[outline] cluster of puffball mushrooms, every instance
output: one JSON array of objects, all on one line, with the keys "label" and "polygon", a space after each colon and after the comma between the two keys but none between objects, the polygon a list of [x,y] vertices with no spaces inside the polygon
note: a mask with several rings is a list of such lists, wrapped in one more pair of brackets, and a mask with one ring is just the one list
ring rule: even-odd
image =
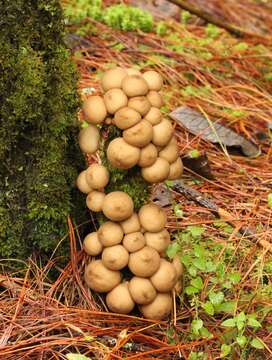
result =
[{"label": "cluster of puffball mushrooms", "polygon": [[[163,319],[171,312],[173,300],[172,291],[180,292],[181,288],[183,268],[178,257],[174,258],[171,262],[166,259],[165,253],[170,241],[170,234],[165,228],[167,216],[161,207],[151,202],[142,206],[137,213],[134,209],[133,199],[126,193],[121,191],[106,193],[104,190],[110,180],[109,170],[102,164],[94,163],[80,173],[77,179],[77,185],[80,191],[87,194],[86,203],[88,208],[95,212],[102,212],[107,219],[98,230],[87,235],[83,243],[84,250],[89,256],[97,257],[86,266],[84,278],[86,283],[92,290],[106,294],[106,304],[111,311],[122,314],[129,314],[137,304],[144,317],[151,319]],[[99,148],[100,139],[98,125],[114,125],[123,131],[122,136],[112,140],[106,149],[107,158],[114,168],[129,169],[136,165],[140,167],[143,178],[150,183],[156,183],[169,179],[179,179],[184,168],[179,156],[177,142],[173,135],[173,128],[171,122],[163,117],[159,109],[163,103],[160,92],[163,82],[161,77],[156,71],[148,71],[142,74],[137,70],[117,67],[104,73],[101,82],[103,96],[88,96],[83,105],[83,110],[88,126],[81,130],[79,136],[79,144],[82,151],[87,154],[94,154]],[[127,279],[122,282],[122,275]]]}]

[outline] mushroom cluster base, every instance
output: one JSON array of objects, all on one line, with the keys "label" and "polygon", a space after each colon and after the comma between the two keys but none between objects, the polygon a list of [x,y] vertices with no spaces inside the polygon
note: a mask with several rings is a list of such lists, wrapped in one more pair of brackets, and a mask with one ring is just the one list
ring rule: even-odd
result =
[{"label": "mushroom cluster base", "polygon": [[[82,151],[88,155],[94,155],[95,161],[77,177],[77,185],[80,191],[86,194],[86,205],[92,211],[103,215],[104,220],[98,230],[87,235],[83,241],[84,250],[91,258],[85,270],[84,278],[88,287],[94,291],[106,294],[106,303],[110,311],[122,314],[128,314],[137,306],[143,316],[149,319],[163,319],[169,315],[172,308],[174,291],[180,292],[183,269],[178,257],[168,261],[166,251],[171,241],[170,234],[166,228],[167,217],[165,211],[159,206],[147,200],[147,185],[161,182],[167,179],[176,179],[181,176],[183,169],[171,121],[161,113],[160,108],[164,103],[160,91],[163,84],[162,77],[155,70],[142,73],[138,69],[116,67],[105,72],[101,80],[101,95],[88,96],[83,105],[83,115],[88,124],[81,130],[79,136],[79,144]],[[127,191],[128,184],[132,185],[136,178],[141,180],[143,187],[141,199]],[[115,189],[119,179],[120,188]]]}]

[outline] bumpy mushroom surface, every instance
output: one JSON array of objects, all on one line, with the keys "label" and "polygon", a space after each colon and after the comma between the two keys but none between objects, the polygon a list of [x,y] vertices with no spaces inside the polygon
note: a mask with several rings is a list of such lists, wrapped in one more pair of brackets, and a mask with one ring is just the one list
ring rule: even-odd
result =
[{"label": "bumpy mushroom surface", "polygon": [[107,221],[100,226],[97,233],[100,241],[102,245],[106,247],[116,245],[121,243],[124,234],[120,224],[111,221]]},{"label": "bumpy mushroom surface", "polygon": [[79,137],[79,145],[81,150],[85,153],[92,154],[96,152],[99,146],[99,138],[100,140],[99,132],[96,126],[91,124],[89,126],[85,128],[80,130]]},{"label": "bumpy mushroom surface", "polygon": [[122,89],[124,92],[128,97],[132,97],[146,95],[149,89],[146,80],[140,75],[135,75],[127,75],[122,81]]},{"label": "bumpy mushroom surface", "polygon": [[155,145],[160,146],[164,146],[168,144],[171,139],[172,138],[174,129],[173,128],[171,122],[167,119],[162,119],[162,121],[157,125],[153,126],[153,137],[152,141]]},{"label": "bumpy mushroom surface", "polygon": [[183,172],[183,164],[181,158],[178,158],[174,163],[170,164],[170,171],[168,177],[169,180],[175,180],[180,178]]},{"label": "bumpy mushroom surface", "polygon": [[109,219],[113,221],[122,221],[128,219],[133,213],[134,206],[133,202],[131,198],[127,193],[120,191],[115,191],[106,195],[103,203],[103,207],[102,209],[105,216]]},{"label": "bumpy mushroom surface", "polygon": [[178,148],[177,141],[174,136],[173,136],[167,145],[160,150],[159,152],[159,156],[167,161],[171,164],[175,162],[179,156],[179,152]]},{"label": "bumpy mushroom surface", "polygon": [[131,272],[135,275],[141,277],[149,277],[153,275],[158,269],[160,265],[160,257],[157,251],[152,248],[145,246],[145,247],[137,251],[130,254],[128,266]]},{"label": "bumpy mushroom surface", "polygon": [[87,168],[86,173],[86,178],[87,182],[91,188],[95,189],[99,189],[103,188],[108,184],[109,180],[109,173],[106,167],[100,164],[92,164]]},{"label": "bumpy mushroom surface", "polygon": [[151,90],[151,92],[150,90],[146,96],[146,97],[151,105],[152,106],[157,108],[161,108],[162,107],[164,103],[161,94],[155,91]]},{"label": "bumpy mushroom surface", "polygon": [[133,146],[142,148],[149,144],[152,139],[153,135],[153,128],[151,124],[147,121],[143,119],[138,123],[132,127],[128,129],[126,129],[123,133],[123,137],[125,141],[129,144]]},{"label": "bumpy mushroom surface", "polygon": [[146,243],[144,236],[141,232],[133,232],[135,233],[126,234],[123,239],[123,245],[126,249],[127,251],[132,252],[138,251],[144,247]]},{"label": "bumpy mushroom surface", "polygon": [[83,170],[78,176],[76,182],[76,184],[79,190],[83,193],[87,194],[91,192],[92,190],[92,189],[87,182],[86,175],[86,170]]},{"label": "bumpy mushroom surface", "polygon": [[113,245],[115,246],[107,247],[105,248],[102,253],[102,261],[105,266],[109,269],[114,270],[120,270],[127,266],[129,258],[129,254],[125,247],[121,245]]},{"label": "bumpy mushroom surface", "polygon": [[107,151],[107,157],[108,159],[114,167],[124,169],[128,169],[136,165],[139,160],[140,156],[140,149],[127,143],[123,138],[119,137],[112,140],[108,146]]},{"label": "bumpy mushroom surface", "polygon": [[126,220],[121,222],[120,224],[125,234],[127,234],[140,231],[140,227],[141,228],[138,216],[136,213],[133,213],[131,217],[130,217]]},{"label": "bumpy mushroom surface", "polygon": [[147,81],[149,89],[151,90],[160,91],[163,85],[163,79],[160,74],[155,71],[150,70],[152,71],[147,71],[143,74],[143,78]]},{"label": "bumpy mushroom surface", "polygon": [[160,292],[167,292],[171,291],[174,287],[176,283],[177,279],[177,273],[175,268],[173,264],[164,259],[160,259],[160,265],[158,270],[152,275],[150,279],[153,285],[159,293]]},{"label": "bumpy mushroom surface", "polygon": [[152,183],[158,183],[163,181],[167,179],[169,175],[170,170],[170,166],[168,162],[164,159],[160,158],[157,158],[153,164],[149,166],[142,168],[141,172],[142,176],[147,182]]},{"label": "bumpy mushroom surface", "polygon": [[162,231],[154,233],[149,232],[145,232],[144,236],[146,241],[147,246],[149,246],[153,248],[159,252],[160,253],[164,252],[167,248],[170,243],[170,236],[169,232],[165,229],[162,230]]},{"label": "bumpy mushroom surface", "polygon": [[107,111],[111,114],[113,114],[120,109],[126,106],[127,106],[128,101],[127,97],[124,92],[120,89],[111,89],[106,92],[104,96],[104,100]]},{"label": "bumpy mushroom surface", "polygon": [[88,122],[92,124],[99,124],[103,123],[104,119],[105,119],[107,114],[107,110],[103,99],[101,96],[91,96],[85,100],[83,104],[83,113],[85,114],[87,121]]},{"label": "bumpy mushroom surface", "polygon": [[130,75],[141,75],[141,73],[138,69],[134,68],[126,68],[127,74]]},{"label": "bumpy mushroom surface", "polygon": [[138,163],[139,166],[142,167],[146,167],[150,166],[154,164],[157,158],[158,154],[157,148],[151,143],[141,149],[140,156]]},{"label": "bumpy mushroom surface", "polygon": [[102,211],[103,202],[104,202],[105,195],[103,192],[97,191],[94,190],[89,193],[86,199],[86,204],[87,206],[91,211],[98,212]]},{"label": "bumpy mushroom surface", "polygon": [[123,78],[127,76],[127,74],[126,70],[120,67],[115,67],[115,68],[107,70],[104,74],[101,80],[101,85],[104,91],[107,91],[111,89],[117,88],[121,88],[121,85]]},{"label": "bumpy mushroom surface", "polygon": [[85,237],[83,243],[83,247],[85,251],[88,255],[95,256],[99,255],[102,252],[103,248],[103,247],[101,243],[98,238],[97,232],[92,232]]},{"label": "bumpy mushroom surface", "polygon": [[128,287],[129,285],[129,289],[132,299],[138,304],[147,304],[152,302],[155,298],[157,293],[154,287],[149,279],[138,277],[133,277],[130,281]]},{"label": "bumpy mushroom surface", "polygon": [[111,290],[121,282],[121,275],[120,271],[114,271],[106,268],[103,264],[101,260],[95,260],[90,263],[86,266],[85,271],[84,278],[87,285],[93,290],[100,292],[108,292]]},{"label": "bumpy mushroom surface", "polygon": [[139,308],[145,318],[150,319],[156,320],[160,320],[165,318],[170,314],[172,307],[172,298],[170,294],[168,293],[158,293],[153,301],[149,304],[140,306]]},{"label": "bumpy mushroom surface", "polygon": [[149,111],[151,107],[151,104],[145,96],[136,96],[138,97],[133,97],[129,99],[128,103],[128,107],[132,108],[143,116],[145,116]]},{"label": "bumpy mushroom surface", "polygon": [[135,110],[131,108],[127,107],[123,107],[116,112],[114,116],[114,124],[119,128],[123,130],[130,128],[140,122],[141,118],[141,115]]},{"label": "bumpy mushroom surface", "polygon": [[164,229],[167,220],[166,215],[166,214],[162,208],[152,202],[141,207],[138,214],[141,226],[147,231],[150,232],[158,232]]},{"label": "bumpy mushroom surface", "polygon": [[126,314],[130,313],[133,309],[135,305],[135,304],[128,289],[128,284],[126,283],[121,283],[108,293],[106,297],[106,303],[109,309],[113,312],[121,314]]},{"label": "bumpy mushroom surface", "polygon": [[160,123],[162,118],[162,114],[160,110],[159,109],[155,107],[151,107],[149,111],[145,116],[144,119],[151,123],[149,124],[156,125]]}]

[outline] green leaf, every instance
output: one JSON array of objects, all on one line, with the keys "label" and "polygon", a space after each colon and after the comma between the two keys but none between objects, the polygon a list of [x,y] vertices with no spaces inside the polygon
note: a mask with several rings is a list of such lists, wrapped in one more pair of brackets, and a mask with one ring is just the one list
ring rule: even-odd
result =
[{"label": "green leaf", "polygon": [[199,292],[199,289],[196,288],[192,286],[189,286],[185,288],[185,292],[188,296],[189,295],[195,294]]},{"label": "green leaf", "polygon": [[205,229],[205,228],[201,226],[198,226],[194,225],[196,226],[188,226],[187,229],[191,234],[193,238],[197,238],[201,236],[204,233]]},{"label": "green leaf", "polygon": [[189,274],[194,277],[197,275],[197,270],[194,266],[190,266],[188,270]]},{"label": "green leaf", "polygon": [[189,151],[188,155],[192,158],[198,158],[200,156],[200,152],[196,149],[192,149],[194,150]]},{"label": "green leaf", "polygon": [[256,348],[257,349],[263,349],[264,347],[264,343],[258,338],[254,338],[250,343],[252,347]]},{"label": "green leaf", "polygon": [[207,302],[203,304],[203,308],[207,314],[211,315],[212,317],[214,314],[214,308],[211,302]]},{"label": "green leaf", "polygon": [[269,193],[268,196],[268,207],[271,208],[272,208],[272,193]]},{"label": "green leaf", "polygon": [[236,302],[234,301],[230,301],[228,302],[224,302],[220,304],[215,306],[215,310],[218,312],[233,313],[235,309],[236,305]]},{"label": "green leaf", "polygon": [[213,338],[213,336],[206,327],[202,327],[200,330],[200,335],[204,338]]},{"label": "green leaf", "polygon": [[182,209],[181,209],[179,204],[176,204],[174,207],[174,212],[176,217],[178,218],[182,218],[184,215],[184,213]]},{"label": "green leaf", "polygon": [[236,322],[234,318],[229,318],[231,319],[228,319],[224,321],[223,321],[221,325],[227,327],[234,327],[236,326]]},{"label": "green leaf", "polygon": [[167,180],[164,182],[165,184],[168,188],[172,188],[174,183],[172,180]]},{"label": "green leaf", "polygon": [[204,271],[206,268],[206,260],[203,258],[196,258],[198,259],[194,259],[192,262],[195,267],[202,271]]},{"label": "green leaf", "polygon": [[221,359],[223,357],[225,357],[230,354],[231,350],[231,346],[226,344],[222,344],[221,347],[221,351],[220,355]]},{"label": "green leaf", "polygon": [[221,303],[224,299],[224,293],[220,291],[221,292],[210,292],[208,295],[210,301],[213,305],[217,305]]},{"label": "green leaf", "polygon": [[194,248],[194,253],[196,257],[201,258],[203,258],[205,255],[205,250],[203,246],[196,244],[195,243],[193,250]]},{"label": "green leaf", "polygon": [[192,286],[200,290],[203,289],[204,285],[201,277],[199,276],[196,278],[191,280],[190,283]]},{"label": "green leaf", "polygon": [[244,321],[246,320],[246,316],[244,312],[243,311],[236,316],[237,321],[245,322]]},{"label": "green leaf", "polygon": [[248,318],[247,320],[247,324],[252,327],[256,327],[257,328],[262,326],[260,322],[257,320],[253,318]]},{"label": "green leaf", "polygon": [[237,342],[240,347],[244,347],[247,341],[247,340],[246,336],[240,335],[242,336],[237,336],[236,339]]},{"label": "green leaf", "polygon": [[181,258],[182,263],[184,264],[187,269],[191,264],[192,262],[192,258],[188,255],[182,255]]},{"label": "green leaf", "polygon": [[91,358],[87,357],[84,355],[72,353],[70,353],[66,355],[66,358],[69,360],[91,360]]},{"label": "green leaf", "polygon": [[203,321],[200,319],[196,319],[194,320],[193,320],[191,324],[191,328],[193,333],[198,335],[199,334],[199,330],[203,327]]},{"label": "green leaf", "polygon": [[246,317],[244,312],[239,313],[236,317],[236,322],[237,328],[239,331],[243,329],[245,325],[245,323]]},{"label": "green leaf", "polygon": [[181,245],[176,242],[172,243],[167,247],[166,253],[167,255],[170,259],[174,258],[174,257],[181,249]]},{"label": "green leaf", "polygon": [[228,275],[228,279],[233,283],[236,284],[240,282],[241,278],[241,276],[239,272],[233,272],[235,273],[231,273]]}]

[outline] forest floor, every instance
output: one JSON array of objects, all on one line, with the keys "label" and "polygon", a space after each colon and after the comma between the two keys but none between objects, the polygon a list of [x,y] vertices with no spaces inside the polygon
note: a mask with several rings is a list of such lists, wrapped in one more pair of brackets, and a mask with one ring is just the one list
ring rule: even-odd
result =
[{"label": "forest floor", "polygon": [[[166,321],[151,321],[140,318],[136,312],[134,316],[124,316],[108,313],[101,297],[90,293],[81,280],[86,258],[83,252],[75,250],[80,237],[80,226],[75,226],[68,218],[71,249],[71,260],[55,282],[51,283],[48,273],[56,266],[54,258],[43,268],[32,262],[25,273],[19,272],[13,278],[3,275],[0,280],[4,290],[0,296],[0,312],[6,323],[0,325],[0,359],[67,359],[66,355],[70,352],[70,360],[103,359],[176,359],[203,360],[224,358],[229,359],[272,359],[272,263],[270,242],[272,238],[272,129],[272,9],[269,16],[266,8],[263,24],[266,30],[258,33],[249,18],[255,10],[256,2],[242,1],[244,13],[239,15],[240,23],[235,24],[233,1],[221,1],[231,14],[226,20],[241,27],[243,15],[249,33],[256,34],[239,38],[184,11],[179,13],[175,7],[171,7],[173,17],[168,17],[163,13],[156,14],[152,32],[116,30],[90,18],[83,18],[80,23],[66,25],[70,36],[66,37],[71,49],[73,58],[80,72],[79,86],[82,96],[94,89],[100,91],[98,85],[102,72],[116,65],[159,70],[165,81],[163,92],[165,103],[163,110],[166,114],[184,105],[197,111],[211,121],[217,121],[254,143],[260,152],[254,157],[249,157],[220,143],[214,144],[201,138],[201,133],[193,135],[177,122],[175,128],[181,154],[194,160],[200,155],[207,155],[212,176],[208,179],[196,168],[186,165],[182,181],[189,187],[198,191],[217,206],[229,213],[227,218],[221,218],[192,199],[173,191],[171,182],[166,183],[173,200],[167,207],[168,226],[175,244],[170,250],[170,254],[182,250],[182,260],[185,267],[184,291],[177,299],[171,318]],[[203,6],[203,0],[189,2]]]}]

